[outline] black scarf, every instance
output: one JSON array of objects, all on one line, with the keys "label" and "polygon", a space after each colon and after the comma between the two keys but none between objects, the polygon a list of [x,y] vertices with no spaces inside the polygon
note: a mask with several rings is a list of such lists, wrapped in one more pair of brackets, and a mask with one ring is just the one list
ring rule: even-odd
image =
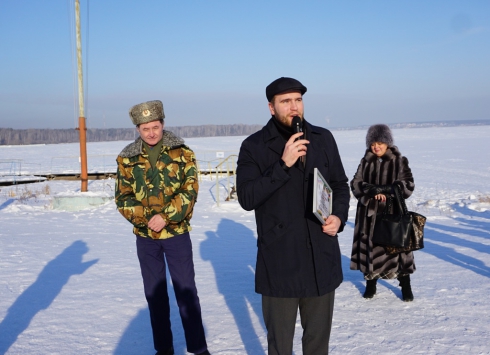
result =
[{"label": "black scarf", "polygon": [[[295,132],[294,132],[292,127],[289,127],[285,126],[274,117],[276,116],[272,116],[274,124],[276,127],[281,136],[286,140],[284,141],[288,141],[290,138]],[[304,135],[300,138],[305,139],[306,134],[305,129],[304,120],[302,120],[302,126],[304,134]]]},{"label": "black scarf", "polygon": [[[295,132],[294,133],[293,127],[287,127],[285,126],[274,117],[276,116],[272,116],[274,125],[275,125],[279,133],[284,139],[286,141],[288,141]],[[306,126],[304,123],[304,119],[301,121],[302,125],[303,135],[300,139],[306,139]],[[306,160],[306,156],[303,156],[302,159],[298,159],[298,161],[301,161],[303,166],[305,166]]]}]

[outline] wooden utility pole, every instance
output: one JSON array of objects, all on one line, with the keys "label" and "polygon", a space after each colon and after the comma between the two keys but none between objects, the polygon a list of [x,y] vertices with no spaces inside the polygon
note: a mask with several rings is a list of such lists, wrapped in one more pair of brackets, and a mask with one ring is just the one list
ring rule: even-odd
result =
[{"label": "wooden utility pole", "polygon": [[79,0],[75,0],[76,31],[77,52],[78,74],[78,86],[79,108],[79,127],[78,127],[80,138],[80,152],[81,174],[81,192],[87,192],[88,190],[87,156],[86,141],[86,121],[84,111],[83,77],[82,62],[81,34],[80,27],[80,7]]}]

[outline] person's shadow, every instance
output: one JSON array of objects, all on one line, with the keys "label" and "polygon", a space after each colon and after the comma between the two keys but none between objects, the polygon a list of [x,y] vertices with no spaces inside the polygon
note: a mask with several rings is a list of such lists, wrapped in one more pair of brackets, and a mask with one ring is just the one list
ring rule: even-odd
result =
[{"label": "person's shadow", "polygon": [[[151,325],[148,307],[143,307],[137,314],[125,330],[116,348],[113,353],[114,355],[137,354],[150,354],[154,352],[153,347],[153,342]],[[169,288],[169,296],[173,293]],[[172,330],[175,336],[176,335],[173,328]],[[183,339],[183,335],[178,337]],[[175,324],[173,320],[171,324]]]},{"label": "person's shadow", "polygon": [[[482,253],[490,253],[490,249],[488,246],[444,233],[430,227],[426,226],[425,231],[424,242],[425,248],[421,250],[447,262],[474,272],[475,273],[490,278],[490,267],[486,265],[483,261],[458,251],[461,247],[473,249]],[[449,227],[440,228],[441,226],[436,227],[444,231],[451,231],[456,234],[458,230],[453,230]],[[434,241],[441,243],[452,244],[452,246],[446,246],[432,242]]]},{"label": "person's shadow", "polygon": [[[150,316],[148,307],[145,305],[131,321],[125,330],[118,343],[116,348],[112,354],[116,355],[150,354],[155,351],[153,348],[153,340]],[[171,278],[167,266],[167,291],[169,298],[169,302],[171,310],[170,315],[171,326],[173,337],[175,354],[181,354],[186,353],[186,345],[184,332],[172,283],[170,282]],[[143,288],[141,289],[142,298],[144,296]]]},{"label": "person's shadow", "polygon": [[217,232],[210,231],[206,232],[207,239],[201,243],[200,252],[203,260],[209,260],[213,266],[219,291],[223,296],[228,307],[234,318],[247,354],[266,354],[254,328],[249,310],[250,305],[260,321],[265,333],[265,327],[262,320],[261,299],[254,291],[254,280],[255,268],[252,264],[256,261],[257,241],[252,230],[229,219],[222,219],[219,224]]},{"label": "person's shadow", "polygon": [[67,283],[72,275],[76,275],[84,273],[89,267],[98,262],[98,259],[82,262],[83,255],[89,250],[85,242],[79,240],[74,242],[55,258],[48,263],[40,273],[36,281],[21,294],[8,310],[6,315],[0,324],[0,354],[4,354],[15,342],[20,334],[28,327],[31,321],[36,315],[40,311],[48,308]]}]

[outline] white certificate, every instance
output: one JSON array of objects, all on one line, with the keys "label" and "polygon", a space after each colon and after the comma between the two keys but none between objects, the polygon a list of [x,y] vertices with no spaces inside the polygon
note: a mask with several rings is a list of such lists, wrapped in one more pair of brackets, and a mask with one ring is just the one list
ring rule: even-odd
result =
[{"label": "white certificate", "polygon": [[332,208],[332,198],[333,194],[332,190],[326,181],[317,168],[314,168],[313,208],[313,212],[318,219],[323,225],[325,223],[325,219],[330,215]]}]

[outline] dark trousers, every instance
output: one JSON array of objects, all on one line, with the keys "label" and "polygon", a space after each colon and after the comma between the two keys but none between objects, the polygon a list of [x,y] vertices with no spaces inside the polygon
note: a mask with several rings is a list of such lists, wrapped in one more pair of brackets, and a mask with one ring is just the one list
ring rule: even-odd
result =
[{"label": "dark trousers", "polygon": [[166,260],[171,278],[186,339],[187,351],[191,353],[199,353],[205,351],[207,348],[201,314],[201,310],[194,277],[195,277],[192,248],[193,247],[188,233],[166,239],[158,240],[136,236],[137,253],[140,264],[144,287],[145,296],[148,304],[153,334],[154,346],[157,351],[165,351],[174,345],[171,331],[169,298],[167,293]]},{"label": "dark trousers", "polygon": [[302,343],[303,355],[323,355],[328,354],[329,341],[331,329],[335,295],[335,291],[319,297],[295,298],[281,298],[262,296],[262,306],[264,321],[267,329],[268,351],[268,355],[292,355],[293,341],[298,308],[300,313],[301,322],[303,330]]}]

